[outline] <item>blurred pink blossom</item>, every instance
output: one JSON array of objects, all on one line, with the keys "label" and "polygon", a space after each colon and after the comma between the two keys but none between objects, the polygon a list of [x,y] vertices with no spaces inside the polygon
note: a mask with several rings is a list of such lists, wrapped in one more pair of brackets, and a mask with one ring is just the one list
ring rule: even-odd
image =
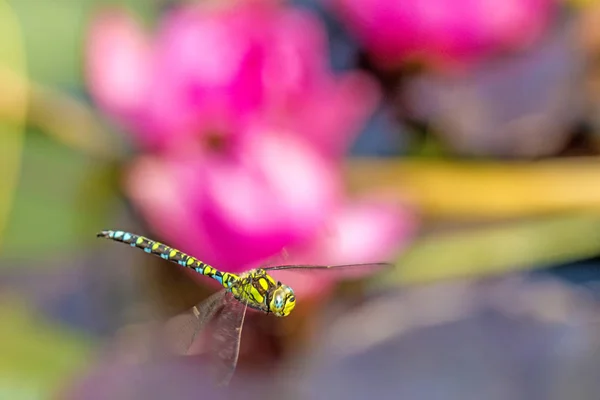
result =
[{"label": "blurred pink blossom", "polygon": [[195,152],[197,147],[204,150],[216,141],[227,144],[229,149],[236,147],[241,137],[255,132],[254,126],[270,125],[278,129],[296,131],[326,155],[341,155],[358,132],[357,125],[361,124],[378,101],[378,90],[373,81],[356,71],[338,77],[329,69],[327,53],[327,37],[317,18],[309,13],[263,1],[259,2],[242,2],[227,6],[201,5],[185,7],[169,12],[161,22],[153,37],[144,33],[136,20],[119,10],[104,11],[93,20],[87,45],[87,75],[92,95],[99,105],[128,129],[136,137],[138,146],[152,151]]},{"label": "blurred pink blossom", "polygon": [[393,68],[406,61],[418,60],[434,67],[445,67],[463,65],[505,50],[514,50],[527,46],[538,38],[552,19],[557,5],[556,0],[504,0],[500,1],[478,0],[424,0],[414,1],[400,0],[396,1],[380,0],[326,0],[349,29],[369,51],[380,66]]},{"label": "blurred pink blossom", "polygon": [[[241,2],[231,6],[189,6],[167,13],[153,39],[144,36],[133,19],[118,11],[101,13],[93,24],[88,45],[88,76],[92,94],[102,108],[135,135],[139,148],[151,152],[131,161],[124,183],[127,194],[152,228],[164,241],[227,271],[241,272],[287,248],[295,261],[321,263],[375,261],[387,260],[412,232],[413,223],[404,208],[376,203],[353,203],[345,198],[341,177],[341,158],[379,99],[379,90],[371,79],[357,72],[335,76],[327,63],[327,39],[323,28],[312,14],[266,2]],[[329,287],[331,279],[296,279],[301,291],[316,291]],[[323,234],[328,229],[335,229],[333,234]]]}]

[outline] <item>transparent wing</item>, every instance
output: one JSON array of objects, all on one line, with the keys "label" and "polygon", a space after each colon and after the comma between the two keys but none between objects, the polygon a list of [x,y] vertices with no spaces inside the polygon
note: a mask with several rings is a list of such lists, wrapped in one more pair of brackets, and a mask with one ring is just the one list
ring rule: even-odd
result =
[{"label": "transparent wing", "polygon": [[388,263],[361,263],[357,264],[352,264],[330,265],[282,265],[271,267],[263,268],[267,271],[284,270],[318,270],[345,269],[379,269],[392,268],[394,264]]},{"label": "transparent wing", "polygon": [[[284,274],[288,272],[292,274],[299,272],[310,272],[320,270],[328,270],[332,275],[327,276],[333,278],[335,277],[345,279],[360,279],[375,273],[380,272],[385,269],[391,268],[395,265],[388,263],[360,263],[358,264],[323,265],[303,265],[299,264],[291,265],[282,265],[264,268],[264,269],[270,273],[274,271],[282,271],[281,274]],[[280,276],[281,281],[287,279],[286,277]]]},{"label": "transparent wing", "polygon": [[215,329],[211,349],[215,365],[218,384],[224,386],[228,384],[232,377],[238,362],[242,331],[247,308],[247,304],[237,300],[228,292],[224,302],[224,307],[215,322]]},{"label": "transparent wing", "polygon": [[170,320],[167,325],[167,332],[169,344],[177,354],[187,354],[190,348],[194,342],[199,332],[203,330],[207,324],[224,305],[228,292],[224,289],[215,293],[186,312],[175,317]]},{"label": "transparent wing", "polygon": [[288,260],[289,260],[289,254],[286,248],[282,248],[279,252],[263,261],[257,266],[263,269],[267,269],[280,265]]},{"label": "transparent wing", "polygon": [[187,312],[172,318],[168,323],[168,343],[177,354],[188,354],[191,347],[199,333],[210,324],[213,333],[212,340],[208,343],[215,373],[218,384],[223,386],[228,384],[232,377],[238,361],[242,329],[248,305],[235,299],[231,293],[223,289],[192,308]]}]

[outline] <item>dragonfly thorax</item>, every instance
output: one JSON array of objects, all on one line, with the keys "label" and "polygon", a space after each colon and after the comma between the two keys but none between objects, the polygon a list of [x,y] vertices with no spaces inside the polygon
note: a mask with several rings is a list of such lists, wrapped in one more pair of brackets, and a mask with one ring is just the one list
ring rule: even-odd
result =
[{"label": "dragonfly thorax", "polygon": [[230,289],[235,298],[252,308],[281,317],[286,316],[292,311],[295,305],[295,298],[293,290],[288,286],[276,281],[263,269],[256,269],[238,277],[231,286]]}]

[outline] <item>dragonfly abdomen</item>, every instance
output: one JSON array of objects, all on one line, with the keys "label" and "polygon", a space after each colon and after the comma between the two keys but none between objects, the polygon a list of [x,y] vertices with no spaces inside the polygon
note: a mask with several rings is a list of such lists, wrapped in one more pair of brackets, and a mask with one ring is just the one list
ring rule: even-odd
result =
[{"label": "dragonfly abdomen", "polygon": [[209,277],[217,281],[224,287],[230,287],[237,277],[235,274],[224,273],[201,261],[178,250],[156,241],[128,232],[116,230],[106,230],[98,233],[97,236],[128,244],[132,247],[141,248],[144,252],[158,256],[163,259],[191,269],[201,274]]}]

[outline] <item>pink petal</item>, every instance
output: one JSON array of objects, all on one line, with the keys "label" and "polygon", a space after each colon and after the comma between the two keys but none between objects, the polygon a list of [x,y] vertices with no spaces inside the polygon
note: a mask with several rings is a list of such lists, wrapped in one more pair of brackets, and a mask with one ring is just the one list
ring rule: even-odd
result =
[{"label": "pink petal", "polygon": [[510,0],[499,2],[484,0],[431,0],[409,1],[363,0],[328,0],[334,10],[358,39],[368,50],[382,68],[392,68],[415,57],[435,67],[442,66],[451,66],[475,62],[489,55],[509,49],[518,49],[531,44],[542,33],[555,13],[557,4],[554,0]]},{"label": "pink petal", "polygon": [[[237,165],[215,165],[207,174],[203,183],[208,193],[206,219],[210,222],[214,232],[228,238],[219,245],[227,260],[227,265],[246,265],[275,253],[283,247],[310,237],[316,228],[323,223],[337,202],[339,190],[339,181],[331,166],[316,153],[300,141],[286,134],[265,134],[254,136],[244,149],[244,159]],[[231,247],[239,249],[239,254],[231,252]]]},{"label": "pink petal", "polygon": [[161,30],[160,39],[157,45],[160,50],[158,61],[161,65],[160,72],[172,84],[184,90],[188,102],[195,103],[197,111],[207,116],[221,108],[230,108],[239,113],[256,106],[261,100],[260,64],[262,55],[257,47],[257,41],[261,41],[260,33],[267,21],[261,7],[254,9],[241,5],[236,7],[196,7],[184,8],[168,16]]},{"label": "pink petal", "polygon": [[322,89],[321,85],[331,79],[328,63],[327,37],[323,26],[315,15],[295,9],[289,9],[284,12],[274,13],[271,23],[270,39],[264,41],[265,51],[265,64],[262,77],[270,101],[278,102],[305,97],[307,93]]},{"label": "pink petal", "polygon": [[415,217],[407,210],[399,205],[387,203],[382,201],[365,200],[349,204],[339,212],[330,227],[332,234],[325,242],[324,251],[331,263],[341,264],[350,263],[362,263],[386,261],[392,261],[397,252],[404,248],[414,233],[416,226]]},{"label": "pink petal", "polygon": [[307,95],[303,102],[295,106],[295,114],[289,117],[293,122],[294,129],[305,134],[307,139],[326,156],[336,159],[344,155],[362,129],[368,117],[375,109],[380,99],[379,87],[370,77],[361,73],[348,73],[335,81],[333,77],[317,91]]},{"label": "pink petal", "polygon": [[268,39],[265,28],[269,21],[264,7],[234,6],[214,7],[206,6],[185,7],[167,14],[158,33],[154,71],[155,79],[145,112],[145,125],[140,128],[147,132],[153,132],[160,138],[157,147],[177,152],[184,151],[187,143],[204,141],[216,132],[226,141],[235,141],[237,134],[245,129],[243,125],[251,113],[257,112],[264,100],[262,79],[263,51],[261,47]]},{"label": "pink petal", "polygon": [[98,103],[110,113],[114,113],[117,117],[126,117],[138,111],[144,101],[150,81],[151,51],[147,40],[136,21],[124,12],[113,10],[98,13],[92,22],[87,39],[86,68],[87,78],[92,95]]}]

